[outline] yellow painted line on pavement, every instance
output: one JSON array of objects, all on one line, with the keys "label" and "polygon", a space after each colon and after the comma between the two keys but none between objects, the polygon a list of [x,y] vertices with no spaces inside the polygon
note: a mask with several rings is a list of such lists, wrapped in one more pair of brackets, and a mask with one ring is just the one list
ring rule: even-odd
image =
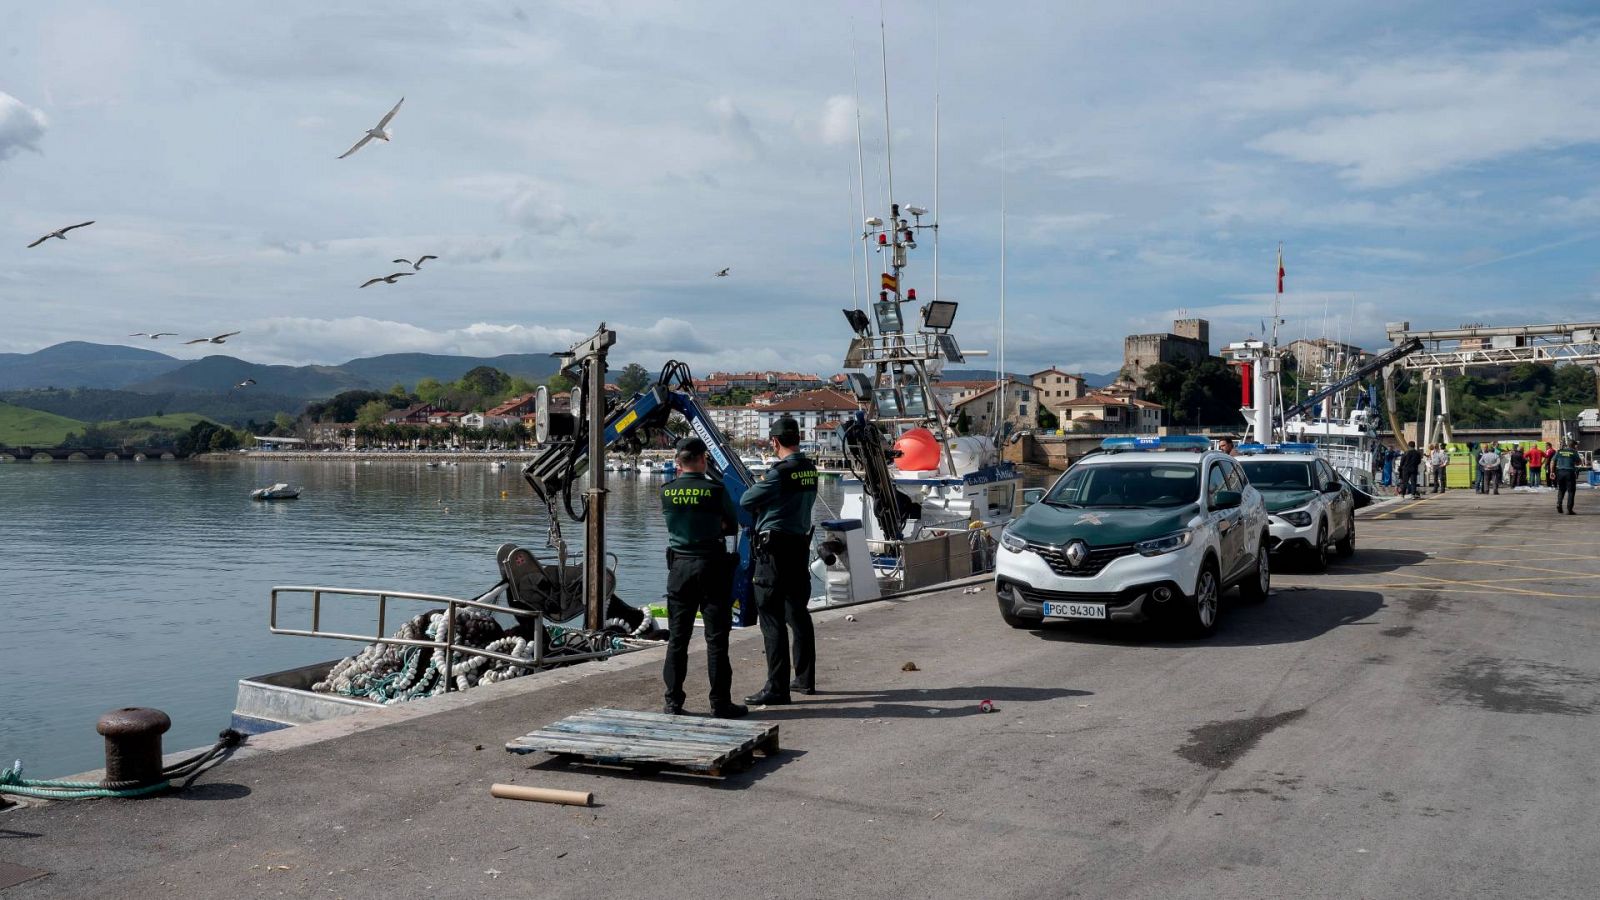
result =
[{"label": "yellow painted line on pavement", "polygon": [[1381,520],[1389,516],[1404,512],[1417,506],[1429,502],[1428,500],[1424,499],[1415,501],[1412,503],[1397,509],[1376,515],[1372,517],[1375,520]]}]

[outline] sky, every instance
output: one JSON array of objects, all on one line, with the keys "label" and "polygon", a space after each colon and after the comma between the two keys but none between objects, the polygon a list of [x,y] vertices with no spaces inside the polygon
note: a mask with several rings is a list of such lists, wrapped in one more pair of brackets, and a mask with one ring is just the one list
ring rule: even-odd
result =
[{"label": "sky", "polygon": [[[1115,371],[1125,333],[1164,330],[1178,315],[1210,318],[1214,346],[1259,333],[1272,308],[1279,243],[1286,266],[1282,333],[1381,346],[1388,321],[1432,328],[1600,319],[1600,20],[1592,4],[1470,2],[975,3],[887,0],[885,60],[876,3],[620,2],[290,2],[251,5],[152,0],[16,6],[0,38],[0,352],[26,352],[64,340],[135,344],[190,358],[218,351],[125,337],[132,331],[178,331],[185,338],[242,329],[225,350],[260,363],[329,363],[400,350],[481,355],[559,350],[605,323],[620,332],[613,363],[681,358],[695,368],[837,371],[850,333],[840,310],[862,301],[883,260],[860,252],[861,214],[885,215],[889,136],[895,201],[934,208],[935,96],[938,101],[939,296],[961,303],[955,329],[967,349],[1005,350],[1009,370]],[[335,159],[403,95],[392,139]],[[922,240],[902,284],[934,297],[932,241]],[[423,252],[441,257],[395,285],[356,286]],[[27,250],[38,235],[89,218],[97,224]]]}]

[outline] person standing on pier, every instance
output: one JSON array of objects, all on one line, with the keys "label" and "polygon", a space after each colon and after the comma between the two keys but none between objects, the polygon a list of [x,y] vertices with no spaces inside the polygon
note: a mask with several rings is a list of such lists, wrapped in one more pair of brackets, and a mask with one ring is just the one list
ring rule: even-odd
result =
[{"label": "person standing on pier", "polygon": [[1416,442],[1408,442],[1407,449],[1401,457],[1399,465],[1400,488],[1398,493],[1402,496],[1420,496],[1418,488],[1418,476],[1422,461],[1422,453],[1417,449]]},{"label": "person standing on pier", "polygon": [[[745,699],[751,705],[781,705],[791,703],[791,689],[807,696],[815,692],[815,641],[809,609],[810,581],[809,563],[812,509],[817,495],[817,467],[799,451],[800,425],[793,417],[782,416],[770,427],[769,440],[777,460],[762,478],[744,492],[739,505],[754,517],[754,592],[769,674],[763,690]],[[793,631],[792,679],[788,636]]]},{"label": "person standing on pier", "polygon": [[1527,480],[1526,472],[1527,462],[1526,456],[1520,444],[1514,446],[1510,454],[1510,458],[1512,478],[1511,487],[1526,486]]},{"label": "person standing on pier", "polygon": [[1446,478],[1449,462],[1449,455],[1443,444],[1436,444],[1430,455],[1430,461],[1432,468],[1432,493],[1444,493],[1446,486]]},{"label": "person standing on pier", "polygon": [[1527,468],[1528,482],[1530,486],[1537,487],[1541,485],[1541,476],[1545,458],[1545,454],[1536,441],[1525,453]]},{"label": "person standing on pier", "polygon": [[1487,493],[1491,491],[1498,496],[1501,477],[1501,460],[1500,455],[1492,444],[1485,444],[1477,460],[1480,469],[1482,481],[1481,493]]},{"label": "person standing on pier", "polygon": [[669,537],[667,598],[669,634],[663,677],[666,686],[664,713],[682,716],[688,651],[698,613],[702,619],[710,684],[711,715],[720,718],[740,718],[747,714],[747,707],[732,702],[728,643],[732,620],[732,571],[724,538],[737,532],[736,510],[724,486],[707,475],[707,446],[700,438],[690,437],[678,442],[675,460],[678,475],[661,488],[660,497]]},{"label": "person standing on pier", "polygon": [[1578,451],[1573,448],[1571,440],[1564,440],[1561,449],[1556,451],[1552,457],[1554,480],[1557,491],[1557,514],[1563,513],[1563,498],[1565,498],[1565,514],[1574,515],[1573,506],[1578,472],[1581,466],[1581,459]]}]

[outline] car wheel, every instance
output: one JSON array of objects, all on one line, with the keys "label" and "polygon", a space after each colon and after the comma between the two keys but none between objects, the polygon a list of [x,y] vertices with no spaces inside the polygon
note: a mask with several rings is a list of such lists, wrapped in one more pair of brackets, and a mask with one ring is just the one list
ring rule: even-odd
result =
[{"label": "car wheel", "polygon": [[1002,598],[999,602],[999,609],[1002,620],[1009,626],[1016,629],[1027,629],[1038,627],[1040,623],[1035,623],[1017,616],[1012,612],[1007,601]]},{"label": "car wheel", "polygon": [[1255,574],[1240,583],[1240,597],[1243,602],[1253,604],[1260,603],[1266,600],[1270,591],[1270,581],[1271,577],[1269,555],[1264,535],[1258,549]]},{"label": "car wheel", "polygon": [[1319,523],[1319,529],[1307,554],[1308,562],[1311,570],[1317,572],[1323,571],[1328,566],[1328,544],[1327,525],[1325,520]]},{"label": "car wheel", "polygon": [[1349,558],[1354,554],[1356,538],[1356,522],[1352,511],[1349,517],[1345,537],[1336,543],[1335,548],[1338,556],[1342,558]]},{"label": "car wheel", "polygon": [[1196,582],[1195,590],[1189,605],[1190,612],[1188,630],[1192,636],[1201,637],[1207,636],[1214,632],[1220,613],[1221,581],[1214,563],[1207,562],[1201,570]]}]

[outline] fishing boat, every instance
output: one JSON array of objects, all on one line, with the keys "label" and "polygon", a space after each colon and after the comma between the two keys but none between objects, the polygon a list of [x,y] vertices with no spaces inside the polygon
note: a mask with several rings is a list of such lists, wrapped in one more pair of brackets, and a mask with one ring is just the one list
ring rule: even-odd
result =
[{"label": "fishing boat", "polygon": [[259,488],[252,491],[250,495],[252,500],[261,501],[270,501],[296,499],[301,495],[301,488],[284,483],[276,483],[268,487]]},{"label": "fishing boat", "polygon": [[[934,134],[934,193],[932,210],[896,201],[889,133],[886,129],[888,216],[866,216],[864,183],[860,192],[864,226],[859,235],[869,280],[868,296],[876,289],[876,300],[843,312],[852,332],[842,365],[860,411],[840,427],[847,473],[841,478],[842,502],[836,519],[822,523],[820,576],[826,591],[813,605],[858,602],[888,593],[912,590],[992,570],[1000,531],[1013,518],[1020,499],[1021,475],[1003,459],[1000,447],[1009,424],[998,414],[988,434],[961,434],[935,387],[945,367],[985,352],[963,352],[952,329],[959,304],[938,296],[938,125],[936,96]],[[909,254],[924,238],[933,240],[933,300],[920,305],[908,271]],[[1001,349],[997,409],[1005,409],[1004,342],[1004,194],[1002,186]]]}]

